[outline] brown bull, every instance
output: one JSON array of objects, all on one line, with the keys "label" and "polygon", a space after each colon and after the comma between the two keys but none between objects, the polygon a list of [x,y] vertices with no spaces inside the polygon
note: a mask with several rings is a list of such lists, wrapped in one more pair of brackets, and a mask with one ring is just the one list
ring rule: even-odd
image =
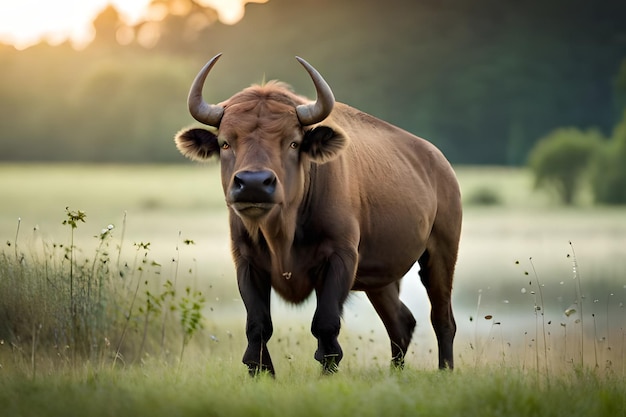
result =
[{"label": "brown bull", "polygon": [[201,95],[207,74],[220,56],[216,55],[198,74],[189,92],[189,110],[195,119],[214,128],[209,130],[194,128],[182,131],[176,137],[177,148],[187,157],[198,160],[219,156],[223,189],[229,212],[232,249],[240,292],[247,311],[246,333],[249,343],[242,359],[252,375],[262,370],[275,374],[267,345],[273,331],[270,309],[271,287],[288,302],[301,303],[314,291],[318,300],[310,331],[319,340],[315,358],[327,373],[335,371],[344,354],[337,340],[344,301],[352,290],[364,291],[384,323],[391,342],[392,364],[402,367],[416,322],[410,311],[399,299],[400,280],[417,260],[431,304],[431,320],[438,340],[439,368],[453,368],[453,343],[456,327],[451,305],[453,274],[457,256],[462,214],[459,187],[450,164],[434,145],[401,129],[341,103],[335,103],[331,89],[317,71],[304,60],[297,58],[310,75],[317,90],[317,101],[312,103],[293,93],[285,84],[274,82],[245,89],[218,105],[206,104]]}]

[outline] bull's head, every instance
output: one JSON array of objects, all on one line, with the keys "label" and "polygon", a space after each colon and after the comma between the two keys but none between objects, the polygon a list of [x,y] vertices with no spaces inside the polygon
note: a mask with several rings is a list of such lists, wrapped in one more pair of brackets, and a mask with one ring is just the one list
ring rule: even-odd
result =
[{"label": "bull's head", "polygon": [[255,222],[277,209],[296,206],[302,198],[306,184],[306,175],[312,163],[322,163],[331,159],[345,147],[347,142],[345,136],[331,127],[318,125],[329,116],[335,103],[332,91],[320,74],[303,59],[297,58],[310,75],[317,91],[317,100],[312,104],[294,93],[282,83],[274,82],[248,88],[217,105],[206,103],[202,96],[202,89],[208,74],[221,55],[217,55],[204,66],[194,80],[188,98],[189,111],[196,120],[213,128],[209,129],[192,128],[179,132],[175,139],[177,147],[184,156],[196,160],[206,160],[218,154],[221,165],[222,183],[227,204],[232,208],[237,215],[248,222]]}]

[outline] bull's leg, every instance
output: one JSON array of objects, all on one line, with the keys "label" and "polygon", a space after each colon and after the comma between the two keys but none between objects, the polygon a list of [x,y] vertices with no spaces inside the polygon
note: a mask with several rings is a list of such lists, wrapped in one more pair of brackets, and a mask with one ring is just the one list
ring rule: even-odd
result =
[{"label": "bull's leg", "polygon": [[419,260],[421,280],[425,287],[431,303],[431,320],[436,336],[438,344],[439,369],[453,369],[454,365],[453,352],[453,342],[456,331],[456,326],[451,303],[451,297],[453,273],[456,256],[451,260],[437,253],[431,254],[428,249]]},{"label": "bull's leg", "polygon": [[254,376],[261,372],[268,372],[273,376],[275,372],[267,346],[267,344],[273,333],[273,327],[270,312],[270,304],[271,282],[269,276],[262,276],[253,272],[249,264],[238,266],[237,271],[239,290],[246,308],[247,314],[246,333],[248,344],[242,362],[247,365],[250,375]]},{"label": "bull's leg", "polygon": [[347,267],[345,262],[337,255],[332,255],[329,259],[320,283],[316,288],[317,304],[311,327],[312,334],[318,339],[318,347],[315,353],[314,358],[321,363],[324,373],[333,373],[338,370],[338,366],[343,357],[343,353],[337,339],[340,329],[340,323],[343,304],[349,293],[354,269]]},{"label": "bull's leg", "polygon": [[399,368],[404,368],[404,358],[411,340],[416,323],[415,319],[409,309],[403,304],[399,298],[399,294],[400,286],[398,280],[382,288],[365,291],[368,297],[384,324],[391,342],[392,366]]}]

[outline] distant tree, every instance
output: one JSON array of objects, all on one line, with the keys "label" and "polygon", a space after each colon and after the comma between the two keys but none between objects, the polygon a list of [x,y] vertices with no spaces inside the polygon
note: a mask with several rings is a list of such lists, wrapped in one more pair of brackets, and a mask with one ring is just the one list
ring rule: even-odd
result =
[{"label": "distant tree", "polygon": [[584,174],[588,171],[589,164],[602,143],[602,134],[596,130],[582,131],[576,128],[560,128],[552,132],[540,140],[532,150],[529,157],[529,165],[535,177],[535,187],[553,190],[564,204],[572,205]]},{"label": "distant tree", "polygon": [[624,59],[621,64],[620,70],[615,80],[615,100],[617,109],[619,113],[626,110],[626,59]]},{"label": "distant tree", "polygon": [[193,52],[195,41],[201,41],[201,34],[218,20],[218,13],[209,6],[205,6],[194,0],[152,0],[148,7],[148,16],[146,20],[136,25],[135,29],[137,41],[142,47],[150,49],[156,48],[160,51],[181,53]]},{"label": "distant tree", "polygon": [[118,10],[114,6],[110,5],[103,9],[100,13],[93,21],[93,25],[96,33],[95,36],[94,43],[99,44],[117,44],[116,36],[118,30],[122,24]]},{"label": "distant tree", "polygon": [[626,110],[623,119],[615,128],[610,141],[601,150],[597,155],[593,162],[591,174],[591,181],[596,202],[606,204],[626,204]]}]

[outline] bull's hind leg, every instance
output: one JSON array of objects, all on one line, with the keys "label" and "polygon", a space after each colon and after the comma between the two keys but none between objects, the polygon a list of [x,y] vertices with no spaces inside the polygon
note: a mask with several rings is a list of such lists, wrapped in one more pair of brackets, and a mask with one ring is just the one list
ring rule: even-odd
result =
[{"label": "bull's hind leg", "polygon": [[392,356],[392,366],[399,368],[404,367],[404,358],[411,340],[416,323],[415,319],[409,309],[403,304],[399,298],[399,280],[379,289],[365,291],[368,297],[384,324],[390,339]]},{"label": "bull's hind leg", "polygon": [[438,346],[439,369],[454,368],[453,349],[453,342],[456,331],[456,326],[451,304],[451,296],[454,267],[456,260],[456,250],[452,256],[447,256],[435,249],[428,249],[419,259],[421,281],[425,287],[431,303],[431,321],[437,338]]}]

